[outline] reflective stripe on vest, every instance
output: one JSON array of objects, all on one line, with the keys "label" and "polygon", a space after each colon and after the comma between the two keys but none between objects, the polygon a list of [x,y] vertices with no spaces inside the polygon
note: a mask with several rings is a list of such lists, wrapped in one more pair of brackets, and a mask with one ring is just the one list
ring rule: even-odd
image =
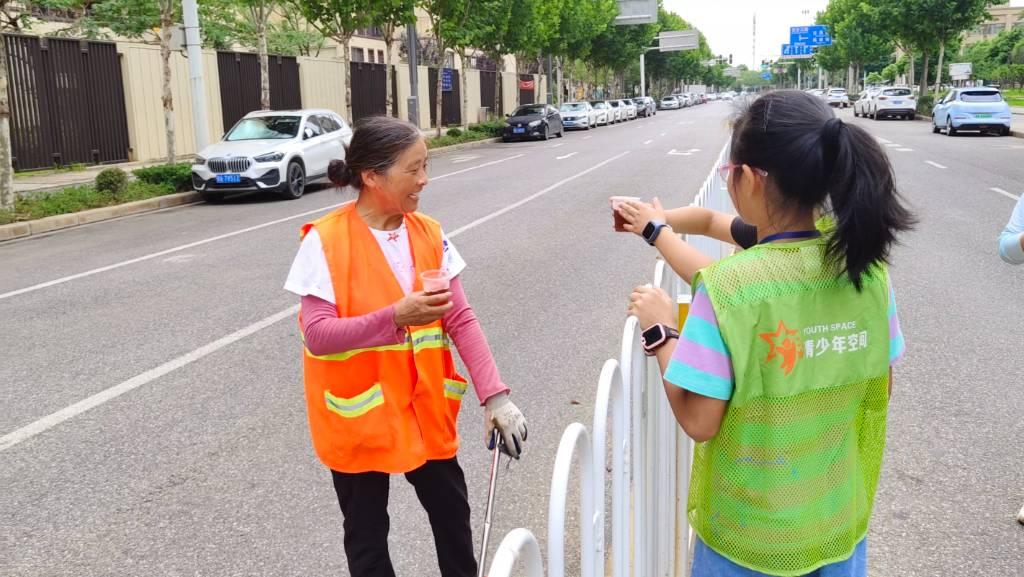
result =
[{"label": "reflective stripe on vest", "polygon": [[414,331],[409,335],[409,341],[411,342],[414,353],[425,349],[440,348],[446,348],[448,343],[447,336],[439,326],[434,328],[422,329]]},{"label": "reflective stripe on vest", "polygon": [[354,418],[362,415],[375,408],[384,404],[384,399],[383,390],[379,382],[366,391],[352,398],[343,398],[334,396],[328,391],[324,391],[325,400],[327,409],[345,418]]},{"label": "reflective stripe on vest", "polygon": [[449,379],[444,379],[445,397],[460,402],[467,390],[467,383],[464,383]]}]

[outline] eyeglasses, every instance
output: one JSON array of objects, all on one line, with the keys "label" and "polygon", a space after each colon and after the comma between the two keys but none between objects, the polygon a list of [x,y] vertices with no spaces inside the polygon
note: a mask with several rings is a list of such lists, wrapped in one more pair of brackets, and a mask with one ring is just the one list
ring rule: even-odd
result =
[{"label": "eyeglasses", "polygon": [[[731,171],[738,168],[742,168],[743,164],[737,164],[727,163],[718,167],[718,171],[721,178],[724,180],[728,179]],[[750,167],[753,171],[763,177],[767,177],[768,172],[760,168]]]}]

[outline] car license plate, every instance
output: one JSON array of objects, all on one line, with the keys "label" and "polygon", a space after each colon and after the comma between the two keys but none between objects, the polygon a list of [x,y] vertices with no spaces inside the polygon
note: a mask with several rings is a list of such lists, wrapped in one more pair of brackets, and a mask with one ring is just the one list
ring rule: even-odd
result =
[{"label": "car license plate", "polygon": [[904,102],[901,100],[894,100],[893,103],[899,105],[897,104],[901,104]]},{"label": "car license plate", "polygon": [[216,184],[236,184],[240,183],[240,174],[221,174],[216,176]]},{"label": "car license plate", "polygon": [[518,134],[524,133],[525,131],[525,129],[521,127],[517,127],[513,128],[513,133]]},{"label": "car license plate", "polygon": [[991,118],[992,116],[991,114],[985,113],[981,113],[979,114],[975,114],[975,117],[978,118]]}]

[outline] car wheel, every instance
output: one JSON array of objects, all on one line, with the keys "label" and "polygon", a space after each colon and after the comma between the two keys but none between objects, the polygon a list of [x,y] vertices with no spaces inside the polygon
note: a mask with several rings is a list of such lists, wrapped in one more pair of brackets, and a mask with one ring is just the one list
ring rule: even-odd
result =
[{"label": "car wheel", "polygon": [[951,122],[951,120],[947,119],[946,130],[946,135],[951,137],[956,135],[956,130],[953,126]]},{"label": "car wheel", "polygon": [[507,137],[502,136],[502,142],[505,143],[509,143],[510,141],[511,140]]},{"label": "car wheel", "polygon": [[548,125],[545,125],[541,136],[541,140],[546,141],[549,139]]},{"label": "car wheel", "polygon": [[298,199],[303,195],[306,183],[305,174],[304,170],[301,164],[295,160],[289,163],[286,173],[286,179],[282,186],[280,194],[283,198],[291,200]]},{"label": "car wheel", "polygon": [[932,130],[933,134],[938,134],[942,131],[941,130],[937,125],[933,117],[933,125]]},{"label": "car wheel", "polygon": [[1011,134],[1011,129],[1008,127],[1003,127],[1001,130],[1000,135],[1003,136],[1010,136]]},{"label": "car wheel", "polygon": [[875,110],[872,115],[872,119],[876,121],[879,120],[879,115],[877,110]]},{"label": "car wheel", "polygon": [[562,127],[556,135],[558,138],[562,138],[564,135],[564,127]]}]

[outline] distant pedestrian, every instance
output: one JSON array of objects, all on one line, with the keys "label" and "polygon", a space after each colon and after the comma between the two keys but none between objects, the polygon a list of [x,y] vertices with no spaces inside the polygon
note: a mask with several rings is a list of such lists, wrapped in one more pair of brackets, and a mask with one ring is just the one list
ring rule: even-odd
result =
[{"label": "distant pedestrian", "polygon": [[[864,129],[838,119],[823,100],[799,91],[777,91],[760,96],[739,114],[734,127],[730,162],[719,168],[738,213],[756,232],[756,245],[701,269],[693,279],[693,300],[681,336],[673,329],[673,305],[662,289],[636,288],[628,310],[639,318],[646,352],[657,356],[664,375],[664,389],[678,422],[696,444],[689,492],[688,520],[698,536],[691,577],[789,576],[858,577],[866,576],[866,537],[884,452],[887,411],[891,390],[892,366],[906,350],[885,262],[898,233],[910,228],[914,219],[901,202],[886,154]],[[671,262],[694,251],[667,226],[661,206],[628,201],[622,209],[631,226]],[[720,239],[733,224],[720,220],[709,227]],[[741,245],[751,230],[727,233]]]}]

